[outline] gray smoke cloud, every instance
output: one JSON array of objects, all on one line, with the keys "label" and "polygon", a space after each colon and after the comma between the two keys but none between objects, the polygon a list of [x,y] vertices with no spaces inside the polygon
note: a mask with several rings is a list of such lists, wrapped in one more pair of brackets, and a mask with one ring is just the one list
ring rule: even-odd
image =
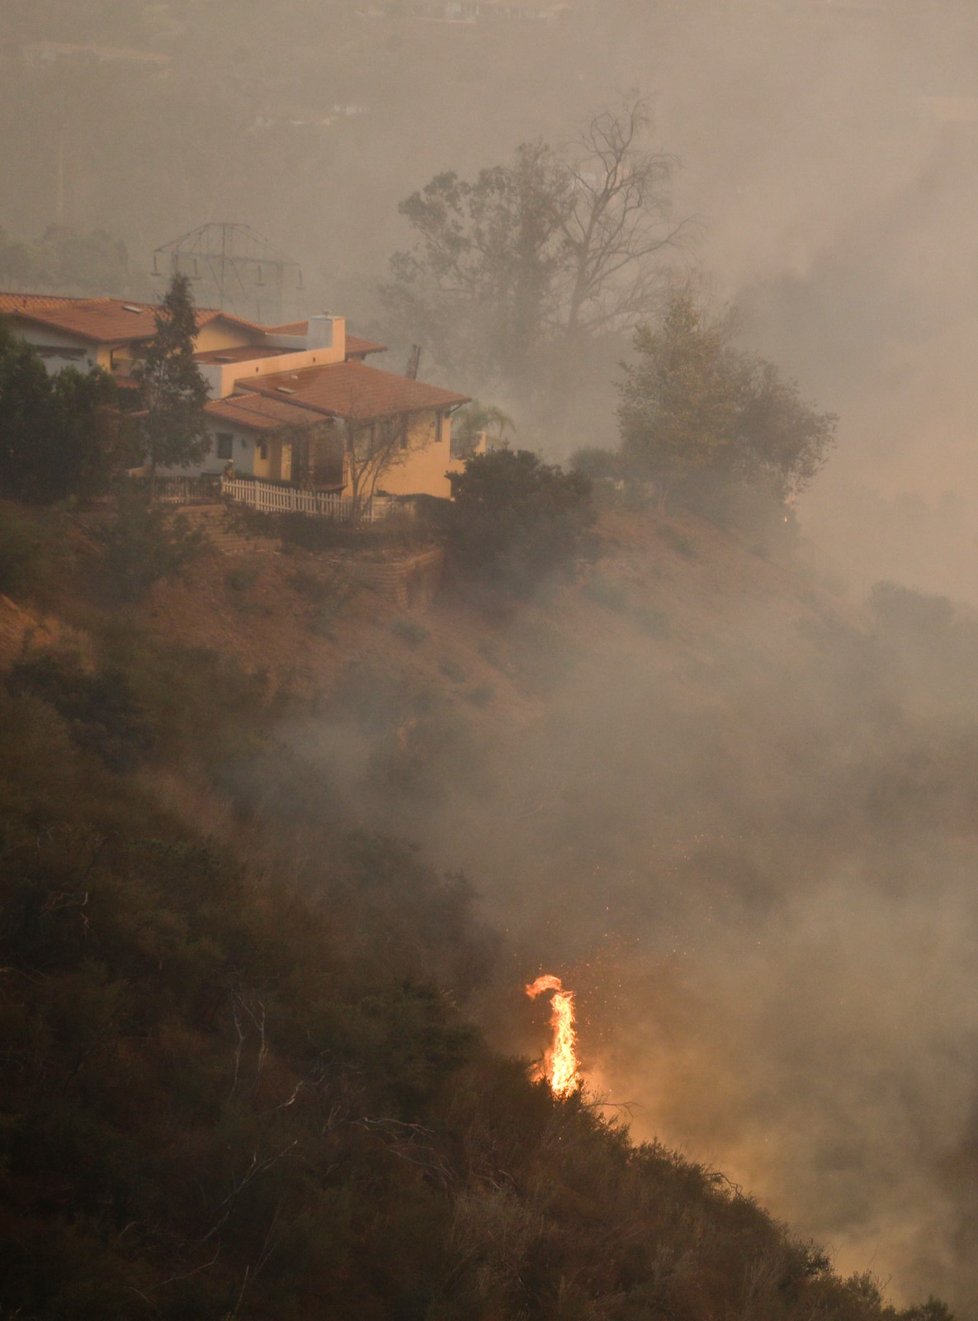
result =
[{"label": "gray smoke cloud", "polygon": [[904,1301],[933,1290],[975,1307],[973,1193],[959,1174],[975,1159],[978,1019],[972,988],[975,972],[974,738],[963,710],[952,710],[920,677],[895,676],[896,659],[861,634],[820,634],[818,617],[797,600],[794,607],[727,615],[665,648],[670,664],[659,670],[648,645],[625,646],[618,628],[607,650],[589,642],[547,701],[542,721],[505,741],[495,768],[495,793],[431,819],[431,851],[468,867],[528,960],[541,960],[580,993],[583,1050],[593,1086],[616,1103],[634,1102],[632,1132],[679,1146],[693,1159],[712,1163],[807,1235],[829,1245],[841,1269],[872,1269]]},{"label": "gray smoke cloud", "polygon": [[[466,771],[453,793],[386,808],[390,826],[420,838],[433,858],[466,867],[511,943],[499,978],[518,988],[543,960],[579,990],[586,1064],[615,1101],[634,1101],[633,1126],[717,1165],[853,1268],[870,1266],[902,1297],[932,1289],[977,1308],[972,1173],[978,1147],[975,998],[973,648],[934,668],[926,659],[948,639],[917,639],[917,652],[873,651],[870,626],[853,605],[807,593],[771,565],[762,590],[709,569],[730,548],[701,534],[694,561],[651,579],[640,555],[610,569],[672,622],[665,644],[542,614],[509,623],[472,682],[490,679],[508,716],[487,715],[455,752]],[[744,341],[772,358],[841,419],[837,454],[799,510],[804,529],[860,592],[882,577],[975,601],[975,426],[978,341],[978,114],[973,13],[957,0],[879,3],[574,0],[563,23],[454,25],[413,21],[400,7],[241,0],[235,8],[182,1],[128,6],[125,30],[116,5],[10,3],[0,82],[0,169],[13,186],[0,198],[0,227],[25,239],[54,221],[110,230],[129,244],[135,294],[148,288],[151,249],[210,219],[246,221],[305,265],[310,306],[331,305],[383,337],[374,287],[406,236],[396,202],[443,168],[470,174],[537,136],[565,142],[594,109],[637,87],[653,99],[656,143],[681,157],[673,210],[695,217],[696,241],[681,252],[720,301],[738,305]],[[376,728],[324,719],[315,730],[288,730],[292,742],[366,803]],[[21,44],[56,40],[151,48],[169,55],[167,69],[66,58],[34,64]],[[612,354],[607,389],[583,412],[587,425],[547,441],[552,456],[615,440]],[[505,1045],[533,1051],[535,1030],[525,1006],[497,1031]]]},{"label": "gray smoke cloud", "polygon": [[902,1302],[937,1292],[968,1315],[976,1304],[973,1162],[978,1151],[978,1011],[973,993],[978,915],[974,893],[978,715],[970,677],[978,660],[978,625],[967,610],[943,612],[898,596],[887,617],[755,554],[737,540],[691,522],[664,529],[654,523],[632,534],[620,523],[586,584],[492,624],[449,604],[424,618],[436,671],[366,652],[359,661],[356,710],[347,691],[320,723],[290,729],[289,740],[367,820],[420,843],[428,857],[469,874],[506,941],[484,1013],[487,1029],[502,1047],[536,1057],[546,1040],[546,1024],[522,999],[522,985],[539,971],[556,972],[577,994],[585,1074],[593,1091],[627,1110],[635,1137],[659,1139],[720,1170],[805,1236],[827,1245],[842,1270],[872,1270]]}]

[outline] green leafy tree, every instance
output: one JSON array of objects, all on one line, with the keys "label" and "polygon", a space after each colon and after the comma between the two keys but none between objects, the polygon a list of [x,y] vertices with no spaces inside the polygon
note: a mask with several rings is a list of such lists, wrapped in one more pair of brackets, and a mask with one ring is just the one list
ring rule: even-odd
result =
[{"label": "green leafy tree", "polygon": [[208,441],[204,410],[208,395],[208,387],[195,362],[196,313],[188,276],[175,274],[156,314],[156,332],[132,372],[140,386],[145,410],[141,426],[143,449],[150,466],[152,481],[158,466],[182,467],[198,461],[206,453]]},{"label": "green leafy tree", "polygon": [[438,362],[476,387],[506,385],[522,402],[540,393],[550,411],[579,368],[579,353],[596,337],[628,330],[655,307],[659,292],[661,254],[678,233],[667,219],[667,185],[675,162],[665,154],[645,150],[640,142],[650,119],[644,101],[631,96],[618,109],[594,115],[577,141],[558,150],[540,141],[520,145],[511,163],[484,169],[470,182],[452,172],[437,176],[399,206],[417,236],[413,247],[392,257],[392,280],[383,290],[392,315],[413,338],[421,337]]},{"label": "green leafy tree", "polygon": [[821,412],[802,399],[797,384],[783,379],[775,365],[760,357],[737,350],[731,345],[729,326],[724,320],[708,316],[685,289],[672,297],[659,324],[640,326],[633,337],[637,360],[624,365],[619,408],[622,460],[627,471],[655,482],[661,510],[679,493],[710,487],[727,491],[739,485],[755,488],[779,501],[798,493],[819,470],[834,439],[835,415]]},{"label": "green leafy tree", "polygon": [[590,481],[580,473],[565,474],[558,466],[547,465],[529,451],[501,450],[469,459],[462,474],[456,479],[449,533],[449,549],[453,564],[463,577],[500,587],[516,595],[527,595],[544,578],[569,569],[589,548],[588,530],[594,521]]},{"label": "green leafy tree", "polygon": [[688,293],[672,298],[659,326],[640,325],[633,340],[638,361],[625,365],[619,412],[623,458],[628,469],[655,482],[663,510],[679,483],[704,470],[729,476],[732,471],[740,381],[740,369],[727,349],[726,328],[707,318]]},{"label": "green leafy tree", "polygon": [[117,516],[102,532],[105,566],[118,598],[127,602],[141,599],[159,579],[177,577],[204,551],[205,538],[200,529],[190,527],[182,514],[172,518],[161,508],[148,504],[136,489],[121,492]]},{"label": "green leafy tree", "polygon": [[59,494],[92,495],[105,490],[112,476],[132,461],[135,455],[130,422],[117,408],[117,388],[111,376],[99,369],[84,373],[69,367],[51,380],[51,389],[57,446],[56,462],[52,464],[52,486]]},{"label": "green leafy tree", "polygon": [[422,339],[442,366],[461,375],[476,369],[486,380],[524,383],[531,366],[527,354],[554,313],[553,285],[561,264],[561,227],[569,211],[569,178],[551,148],[540,142],[520,145],[511,164],[482,169],[472,183],[452,172],[440,174],[402,203],[399,209],[418,236],[413,248],[392,257],[392,281],[383,291],[394,318]]},{"label": "green leafy tree", "polygon": [[820,411],[802,397],[797,382],[783,379],[774,364],[760,357],[744,359],[738,419],[738,466],[740,474],[749,482],[764,486],[782,500],[800,493],[820,470],[834,441],[837,418],[834,414]]},{"label": "green leafy tree", "polygon": [[40,356],[30,345],[11,334],[0,321],[0,492],[16,498],[27,498],[37,483],[35,469],[39,460],[42,472],[47,468],[53,418],[52,414],[50,381]]},{"label": "green leafy tree", "polygon": [[71,367],[52,379],[35,349],[0,326],[0,491],[16,498],[45,504],[76,494],[89,494],[104,488],[126,450],[125,425],[115,408],[116,389],[111,377],[98,369],[84,374]]}]

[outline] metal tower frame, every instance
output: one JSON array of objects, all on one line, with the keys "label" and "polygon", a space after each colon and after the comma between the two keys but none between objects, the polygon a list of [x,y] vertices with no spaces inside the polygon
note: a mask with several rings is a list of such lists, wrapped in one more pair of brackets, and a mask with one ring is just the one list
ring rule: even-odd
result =
[{"label": "metal tower frame", "polygon": [[157,248],[153,255],[153,276],[168,279],[179,272],[202,286],[200,302],[206,306],[213,297],[217,307],[257,321],[273,324],[296,318],[303,285],[301,266],[294,260],[276,251],[266,239],[247,225],[233,222],[213,222],[198,227],[179,238]]}]

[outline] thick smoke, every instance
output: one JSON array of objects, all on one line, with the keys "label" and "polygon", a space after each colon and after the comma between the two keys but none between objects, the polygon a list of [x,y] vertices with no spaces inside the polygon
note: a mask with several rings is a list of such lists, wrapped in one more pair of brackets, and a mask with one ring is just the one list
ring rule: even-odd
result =
[{"label": "thick smoke", "polygon": [[[932,1289],[978,1305],[971,1181],[977,1152],[974,830],[977,759],[969,685],[978,651],[961,642],[948,668],[930,666],[927,652],[947,638],[876,642],[866,619],[771,578],[758,598],[728,596],[706,567],[720,545],[700,548],[701,595],[663,605],[682,630],[661,647],[583,632],[562,673],[549,673],[549,639],[574,633],[565,620],[521,639],[541,668],[539,701],[459,753],[463,788],[442,811],[391,810],[389,825],[420,837],[435,859],[465,866],[512,942],[508,978],[516,989],[543,960],[578,990],[585,1062],[616,1102],[635,1102],[632,1125],[719,1166],[854,1267],[870,1266],[904,1296]],[[839,450],[799,513],[805,529],[859,588],[883,577],[974,600],[975,417],[978,320],[973,13],[957,0],[749,3],[574,0],[560,25],[440,25],[385,14],[384,7],[241,1],[229,40],[227,6],[170,2],[105,41],[166,50],[166,73],[130,66],[24,64],[18,41],[96,39],[100,6],[12,4],[0,95],[0,162],[11,187],[0,204],[0,226],[22,238],[56,221],[117,232],[128,242],[134,281],[147,285],[150,250],[208,219],[247,221],[305,264],[311,304],[335,306],[383,337],[373,290],[391,251],[406,241],[396,202],[441,169],[470,174],[536,136],[566,141],[591,111],[633,86],[653,97],[658,145],[681,156],[674,211],[696,217],[697,244],[682,254],[741,315],[744,339],[799,377],[806,392],[841,415]],[[330,762],[350,796],[363,791],[371,740],[351,724],[301,733],[308,754]],[[551,454],[614,441],[613,388],[586,413],[595,430],[550,438]],[[668,598],[671,584],[643,582],[633,564],[634,590]],[[505,1044],[532,1050],[532,1039],[500,1033]],[[332,122],[311,122],[328,101]]]},{"label": "thick smoke", "polygon": [[467,809],[457,800],[428,842],[436,854],[468,867],[527,959],[546,959],[579,991],[583,1061],[613,1102],[636,1102],[631,1119],[636,1136],[656,1136],[723,1170],[805,1233],[829,1245],[844,1269],[873,1269],[904,1299],[932,1289],[974,1307],[972,1195],[959,1173],[975,1159],[978,1025],[972,987],[978,912],[974,901],[976,736],[958,732],[964,711],[940,696],[968,674],[950,675],[908,673],[887,643],[859,631],[829,627],[801,603],[741,615],[729,608],[695,634],[664,647],[670,664],[658,669],[647,645],[589,642],[548,700],[544,718],[497,749],[492,792]]},{"label": "thick smoke", "polygon": [[978,1016],[972,991],[978,910],[974,897],[978,709],[970,681],[978,658],[978,626],[968,612],[907,593],[878,597],[872,611],[826,592],[722,535],[692,524],[668,538],[653,526],[634,543],[611,542],[586,587],[525,608],[493,630],[450,606],[425,620],[448,671],[493,694],[485,706],[452,705],[416,665],[407,676],[360,668],[359,706],[340,694],[342,718],[291,730],[290,738],[369,819],[422,844],[427,855],[472,877],[494,924],[507,934],[485,1023],[500,1045],[533,1056],[545,1045],[545,1028],[521,1003],[522,983],[539,970],[556,971],[577,994],[582,1061],[590,1086],[628,1112],[635,1137],[658,1138],[715,1167],[833,1253],[840,1269],[874,1271],[900,1300],[938,1292],[967,1313],[976,1306],[973,1167],[978,1149]]}]

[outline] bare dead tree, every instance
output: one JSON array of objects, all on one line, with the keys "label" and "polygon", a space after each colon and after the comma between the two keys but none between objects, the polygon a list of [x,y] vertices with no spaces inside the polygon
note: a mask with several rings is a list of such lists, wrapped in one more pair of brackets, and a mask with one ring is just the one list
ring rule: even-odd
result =
[{"label": "bare dead tree", "polygon": [[358,417],[354,410],[345,420],[347,470],[356,518],[363,504],[373,496],[384,474],[437,439],[437,420],[432,424],[435,429],[430,437],[416,428],[412,431],[412,414],[402,413],[376,418]]},{"label": "bare dead tree", "polygon": [[678,163],[674,155],[644,149],[641,140],[652,122],[647,101],[634,94],[625,98],[618,109],[601,111],[591,119],[580,138],[567,149],[571,201],[562,221],[565,294],[561,301],[561,329],[566,340],[573,341],[580,337],[631,328],[654,308],[662,290],[664,251],[674,245],[688,222],[670,222],[668,188]]}]

